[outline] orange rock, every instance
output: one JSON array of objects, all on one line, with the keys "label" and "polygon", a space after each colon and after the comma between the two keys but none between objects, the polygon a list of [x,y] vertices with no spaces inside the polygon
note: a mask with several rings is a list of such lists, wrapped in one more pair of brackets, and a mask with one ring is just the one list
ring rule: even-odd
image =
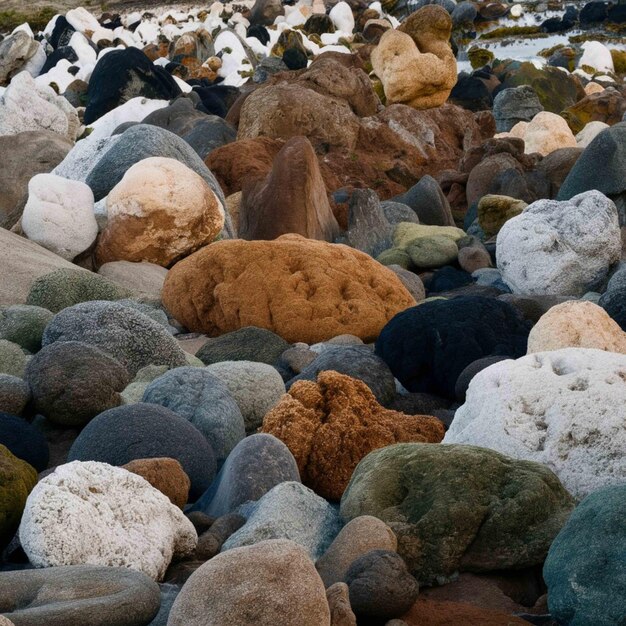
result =
[{"label": "orange rock", "polygon": [[121,467],[142,477],[153,486],[169,498],[172,503],[182,509],[187,502],[190,488],[190,480],[179,462],[171,458],[163,457],[132,460]]},{"label": "orange rock", "polygon": [[273,241],[224,240],[205,247],[177,264],[169,272],[162,291],[163,303],[172,315],[191,331],[216,336],[248,326],[255,326],[273,331],[289,342],[317,343],[342,334],[353,334],[366,341],[373,341],[386,323],[397,313],[417,304],[395,274],[365,254],[347,246],[306,239],[297,235],[284,235]]},{"label": "orange rock", "polygon": [[435,416],[409,415],[386,409],[380,405],[367,385],[361,381],[334,371],[322,371],[317,378],[317,383],[310,381],[298,381],[273,409],[265,415],[262,431],[273,435],[283,441],[295,457],[303,483],[327,499],[340,500],[359,461],[373,450],[401,442],[420,442],[439,443],[444,435],[444,426]]}]

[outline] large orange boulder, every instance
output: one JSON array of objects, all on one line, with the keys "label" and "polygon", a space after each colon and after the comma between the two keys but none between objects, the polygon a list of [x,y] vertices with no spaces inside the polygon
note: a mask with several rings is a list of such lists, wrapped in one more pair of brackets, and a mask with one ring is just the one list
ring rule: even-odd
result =
[{"label": "large orange boulder", "polygon": [[346,246],[306,239],[298,235],[284,235],[272,241],[223,240],[205,247],[175,265],[168,274],[162,292],[163,303],[171,314],[191,331],[216,336],[248,326],[254,326],[271,330],[290,342],[317,343],[344,334],[355,335],[368,342],[376,338],[385,324],[397,313],[417,303],[394,273],[363,253]]},{"label": "large orange boulder", "polygon": [[420,442],[439,443],[444,435],[444,425],[433,416],[408,415],[381,407],[366,383],[334,371],[322,371],[317,378],[317,382],[299,380],[273,409],[265,416],[262,430],[282,440],[294,455],[303,482],[323,497],[332,500],[340,500],[359,461],[373,450],[400,442]]}]

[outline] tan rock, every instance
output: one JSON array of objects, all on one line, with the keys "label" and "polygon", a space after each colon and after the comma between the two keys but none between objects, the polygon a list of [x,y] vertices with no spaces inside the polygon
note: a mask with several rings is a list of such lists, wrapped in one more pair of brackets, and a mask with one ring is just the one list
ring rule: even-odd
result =
[{"label": "tan rock", "polygon": [[330,206],[325,185],[321,175],[315,152],[308,139],[304,137],[294,137],[288,141],[275,158],[271,172],[263,182],[254,181],[244,186],[240,207],[238,231],[240,237],[249,240],[270,240],[289,233],[296,233],[308,238],[332,242],[339,235],[340,229]]},{"label": "tan rock", "polygon": [[273,435],[284,442],[293,454],[298,466],[302,482],[327,499],[340,500],[359,461],[373,450],[401,442],[440,442],[444,435],[444,425],[435,417],[420,415],[408,415],[381,407],[366,383],[334,371],[323,371],[318,374],[317,382],[298,380],[276,406],[267,413],[263,421],[262,431]]},{"label": "tan rock", "polygon": [[569,347],[584,348],[592,348],[611,352],[626,353],[626,335],[619,326],[606,312],[603,308],[591,302],[572,300],[552,307],[543,315],[529,333],[527,353],[551,351]]},{"label": "tan rock", "polygon": [[586,95],[590,95],[604,91],[604,87],[597,83],[592,81],[587,84],[584,88]]},{"label": "tan rock", "polygon": [[191,483],[189,478],[178,461],[174,459],[165,457],[159,458],[135,459],[121,467],[144,478],[154,487],[169,498],[172,503],[182,509],[187,502]]},{"label": "tan rock", "polygon": [[417,109],[426,109],[440,106],[446,101],[457,80],[456,60],[449,44],[452,21],[447,11],[436,5],[428,5],[415,12],[396,30],[389,30],[383,34],[378,45],[372,52],[371,57],[372,67],[383,85],[388,104],[402,103]]},{"label": "tan rock", "polygon": [[349,589],[347,584],[343,582],[338,582],[330,586],[326,591],[326,595],[329,607],[331,619],[331,626],[357,626],[356,617],[351,609],[349,595]]},{"label": "tan rock", "polygon": [[300,341],[312,344],[343,334],[353,334],[366,341],[374,340],[388,320],[402,310],[415,305],[415,301],[393,272],[382,266],[367,255],[346,246],[305,239],[297,235],[285,235],[273,241],[224,240],[206,247],[175,265],[170,271],[164,285],[162,299],[169,312],[189,330],[215,336],[248,326],[255,326],[273,331],[292,343]]},{"label": "tan rock", "polygon": [[238,191],[231,194],[226,197],[226,209],[228,213],[231,217],[231,220],[236,234],[239,228],[239,216],[242,198],[242,191]]},{"label": "tan rock", "polygon": [[528,124],[525,130],[524,136],[525,146],[525,153],[529,154],[537,152],[544,156],[560,148],[573,147],[577,146],[576,140],[574,135],[567,123],[561,116],[547,111],[542,111],[536,115]]},{"label": "tan rock", "polygon": [[397,539],[392,530],[382,521],[372,516],[364,515],[355,518],[345,525],[325,553],[316,561],[316,567],[327,588],[336,583],[343,581],[348,568],[354,560],[372,550],[380,550],[397,551]]},{"label": "tan rock", "polygon": [[99,269],[98,273],[117,285],[127,289],[137,298],[153,301],[160,301],[162,288],[168,270],[156,264],[146,262],[138,263],[127,261],[115,261],[103,264]]},{"label": "tan rock", "polygon": [[107,198],[108,221],[97,245],[96,253],[99,264],[120,260],[137,262],[146,261],[167,267],[215,239],[224,225],[224,210],[218,198],[205,181],[196,173],[175,159],[155,157],[140,161],[128,169],[121,181],[112,189]]}]

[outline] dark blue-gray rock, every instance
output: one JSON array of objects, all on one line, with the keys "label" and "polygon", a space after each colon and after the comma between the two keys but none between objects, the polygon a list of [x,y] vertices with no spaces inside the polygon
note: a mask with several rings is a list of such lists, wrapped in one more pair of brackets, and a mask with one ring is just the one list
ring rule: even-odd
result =
[{"label": "dark blue-gray rock", "polygon": [[490,73],[483,68],[470,74],[466,72],[462,72],[458,75],[458,79],[450,94],[449,101],[452,103],[474,112],[492,109],[493,98],[491,92],[486,83],[490,77]]},{"label": "dark blue-gray rock", "polygon": [[403,203],[411,208],[417,214],[420,223],[428,225],[451,226],[455,226],[449,203],[438,182],[429,175],[425,175],[405,193],[393,198],[395,202]]},{"label": "dark blue-gray rock", "polygon": [[100,57],[91,75],[88,92],[88,102],[84,115],[84,124],[91,124],[113,109],[135,97],[170,100],[181,94],[181,89],[171,75],[163,68],[155,64],[139,49],[131,46],[121,50],[114,50]]},{"label": "dark blue-gray rock", "polygon": [[390,225],[394,225],[401,222],[420,223],[417,214],[408,205],[395,201],[390,200],[381,202],[381,207],[386,218]]},{"label": "dark blue-gray rock", "polygon": [[477,16],[477,11],[474,5],[470,2],[465,1],[459,3],[454,9],[451,14],[454,28],[455,27],[472,24]]},{"label": "dark blue-gray rock", "polygon": [[434,5],[438,5],[444,8],[448,13],[452,13],[457,6],[455,0],[409,0],[409,5],[412,13],[413,12],[425,6],[433,4]]},{"label": "dark blue-gray rock", "polygon": [[117,303],[139,312],[163,326],[170,334],[177,334],[177,329],[170,325],[168,316],[164,309],[158,304],[150,302],[145,302],[128,298],[124,298],[116,301]]},{"label": "dark blue-gray rock", "polygon": [[365,346],[335,346],[329,344],[318,357],[287,383],[287,391],[297,380],[309,380],[315,382],[319,373],[323,371],[332,370],[363,381],[373,392],[379,403],[385,405],[393,400],[395,393],[395,383],[393,374],[386,363],[380,357],[376,356],[370,348]]},{"label": "dark blue-gray rock", "polygon": [[274,365],[278,360],[284,351],[291,347],[289,343],[271,331],[252,326],[248,326],[223,335],[217,338],[209,339],[195,355],[206,365],[227,361],[254,361]]},{"label": "dark blue-gray rock", "polygon": [[54,316],[52,312],[41,307],[26,305],[13,305],[6,307],[0,308],[0,338],[11,342],[30,352],[37,352],[41,347],[41,339],[46,326]]},{"label": "dark blue-gray rock", "polygon": [[75,31],[74,27],[71,26],[64,15],[59,15],[55,21],[53,30],[49,38],[49,42],[53,49],[58,49],[56,48],[69,45],[69,42]]},{"label": "dark blue-gray rock", "polygon": [[181,367],[170,370],[150,383],[143,394],[142,402],[154,404],[166,407],[187,420],[201,432],[210,444],[215,454],[218,466],[222,465],[231,451],[245,436],[244,420],[239,407],[223,382],[203,368],[193,367]]},{"label": "dark blue-gray rock", "polygon": [[403,311],[390,320],[381,332],[376,342],[376,352],[389,366],[394,375],[408,391],[430,393],[455,398],[455,384],[462,371],[471,363],[484,357],[498,355],[517,358],[526,354],[527,342],[530,326],[515,307],[493,298],[474,296],[462,296],[449,300],[431,300]]},{"label": "dark blue-gray rock", "polygon": [[193,148],[203,161],[209,155],[211,151],[219,147],[235,141],[237,133],[235,129],[227,122],[218,116],[212,115],[197,123],[191,131],[181,137]]},{"label": "dark blue-gray rock", "polygon": [[[288,70],[288,69],[281,57],[264,57],[259,63],[255,69],[252,79],[252,82],[256,84],[265,82],[274,74]],[[257,27],[252,26],[250,30]]]},{"label": "dark blue-gray rock", "polygon": [[74,565],[6,572],[0,572],[0,615],[10,619],[15,626],[120,626],[145,626],[158,614],[160,601],[159,586],[143,573],[125,568],[84,565]]},{"label": "dark blue-gray rock", "polygon": [[23,412],[31,397],[30,389],[27,383],[21,378],[6,374],[0,374],[0,413],[7,413],[18,416]]},{"label": "dark blue-gray rock", "polygon": [[229,537],[222,547],[221,553],[233,548],[252,545],[268,539],[289,539],[305,548],[314,562],[324,553],[338,533],[342,524],[337,509],[311,490],[298,482],[282,482],[272,489],[256,502],[244,505],[237,511],[247,518],[246,525]]},{"label": "dark blue-gray rock", "polygon": [[494,99],[493,106],[493,114],[495,119],[497,132],[509,132],[518,122],[522,121],[529,122],[538,113],[544,110],[534,89],[528,85],[522,85],[518,87],[504,89],[498,93]]},{"label": "dark blue-gray rock", "polygon": [[622,330],[626,330],[626,287],[614,287],[613,289],[609,290],[602,294],[598,302],[599,306],[603,308],[614,321],[618,323]]},{"label": "dark blue-gray rock", "polygon": [[455,386],[455,394],[456,398],[459,403],[464,403],[467,390],[471,381],[479,372],[496,363],[509,358],[505,356],[489,356],[477,360],[465,367],[458,377]]},{"label": "dark blue-gray rock", "polygon": [[181,589],[181,585],[165,583],[159,583],[160,593],[160,607],[158,613],[151,622],[149,622],[148,626],[167,626],[170,611]]},{"label": "dark blue-gray rock", "polygon": [[99,461],[120,467],[136,459],[167,457],[178,460],[191,481],[190,497],[195,500],[209,487],[215,476],[216,464],[214,452],[204,436],[188,421],[167,408],[153,404],[137,403],[107,410],[89,422],[72,445],[68,455],[68,463],[75,460],[86,461]]},{"label": "dark blue-gray rock", "polygon": [[300,482],[299,472],[293,455],[284,443],[272,435],[260,433],[250,436],[239,442],[229,456],[212,485],[191,508],[190,511],[200,511],[212,517],[218,517],[232,512],[246,502],[258,500],[280,483],[291,481]]},{"label": "dark blue-gray rock", "polygon": [[393,401],[389,404],[388,408],[394,410],[410,415],[435,415],[435,411],[445,410],[450,406],[451,400],[447,398],[425,393],[412,393],[405,392],[397,394]]},{"label": "dark blue-gray rock", "polygon": [[585,498],[573,512],[551,546],[543,568],[543,576],[548,588],[548,604],[552,617],[560,623],[570,626],[616,626],[624,624],[626,617],[626,569],[625,565],[626,533],[626,483],[598,490]]},{"label": "dark blue-gray rock", "polygon": [[6,446],[12,454],[30,464],[39,472],[47,469],[49,458],[49,449],[47,441],[40,431],[28,422],[20,417],[7,413],[0,413],[0,444]]},{"label": "dark blue-gray rock", "polygon": [[57,65],[58,62],[65,59],[71,62],[69,63],[74,63],[79,60],[75,50],[71,46],[62,46],[53,51],[47,58],[46,61],[40,71],[40,75],[46,74],[48,72]]},{"label": "dark blue-gray rock", "polygon": [[475,281],[477,285],[488,287],[494,287],[505,293],[510,293],[510,287],[503,281],[501,272],[496,268],[482,268],[472,272],[472,277]]},{"label": "dark blue-gray rock", "polygon": [[60,341],[79,341],[93,345],[108,353],[125,366],[133,378],[139,370],[148,365],[166,365],[171,368],[187,364],[185,353],[174,338],[158,323],[137,311],[114,302],[95,301],[83,303],[64,309],[55,316],[45,329],[42,341],[44,346]]},{"label": "dark blue-gray rock", "polygon": [[40,413],[54,423],[66,426],[82,426],[99,413],[122,404],[121,392],[131,380],[125,367],[108,354],[96,347],[82,342],[68,341],[53,343],[43,348],[29,361],[25,373],[25,378],[31,390],[35,408]]},{"label": "dark blue-gray rock", "polygon": [[467,286],[471,286],[473,283],[472,276],[467,272],[452,266],[445,266],[435,270],[429,277],[424,279],[424,284],[429,296],[435,294],[439,294]]}]

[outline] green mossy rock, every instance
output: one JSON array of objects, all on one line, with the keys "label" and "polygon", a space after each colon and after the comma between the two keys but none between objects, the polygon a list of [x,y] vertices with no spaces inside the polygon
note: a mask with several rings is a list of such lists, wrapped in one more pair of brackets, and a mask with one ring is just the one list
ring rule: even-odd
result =
[{"label": "green mossy rock", "polygon": [[458,253],[458,249],[454,240],[448,237],[439,235],[435,235],[430,237],[422,237],[415,240],[407,247],[407,252],[416,268],[421,269],[438,268],[452,263],[457,259]]},{"label": "green mossy rock", "polygon": [[510,219],[520,214],[527,205],[524,201],[507,196],[501,195],[490,194],[482,197],[478,204],[478,222],[487,237],[491,237],[497,234],[503,225]]},{"label": "green mossy rock", "polygon": [[17,344],[22,348],[33,353],[37,352],[41,347],[41,342],[43,331],[54,315],[51,311],[37,306],[21,305],[8,306],[0,309],[0,338]]},{"label": "green mossy rock", "polygon": [[410,269],[412,265],[411,259],[408,253],[402,248],[393,247],[382,252],[376,259],[379,263],[386,266],[397,265],[405,269]]},{"label": "green mossy rock", "polygon": [[0,374],[6,374],[20,378],[23,378],[26,365],[28,360],[28,356],[24,352],[20,346],[7,340],[0,340]]},{"label": "green mossy rock", "polygon": [[415,239],[436,236],[444,236],[449,238],[455,242],[464,237],[467,234],[462,230],[458,228],[450,226],[440,226],[417,224],[410,222],[401,222],[396,225],[393,234],[393,240],[394,246],[405,250]]},{"label": "green mossy rock", "polygon": [[493,52],[487,49],[474,46],[468,50],[468,56],[472,69],[478,69],[491,64],[495,58]]}]

